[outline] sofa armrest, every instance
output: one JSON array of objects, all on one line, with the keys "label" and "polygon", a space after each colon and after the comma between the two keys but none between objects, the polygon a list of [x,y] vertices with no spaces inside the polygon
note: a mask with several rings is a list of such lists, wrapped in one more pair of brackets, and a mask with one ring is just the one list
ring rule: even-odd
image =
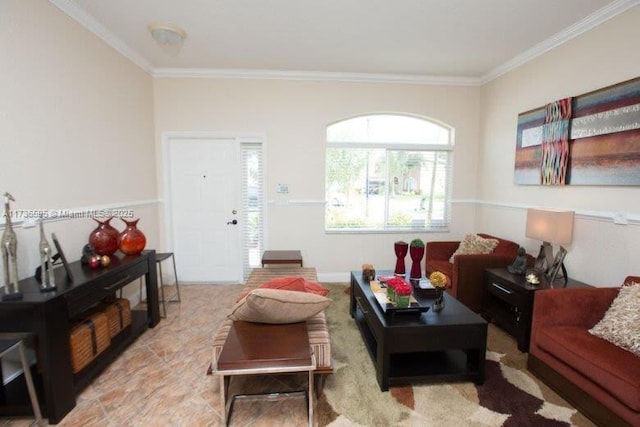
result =
[{"label": "sofa armrest", "polygon": [[426,247],[426,260],[435,260],[448,261],[450,258],[460,245],[460,241],[434,241],[432,242],[427,242]]},{"label": "sofa armrest", "polygon": [[619,292],[619,287],[614,288],[576,288],[546,289],[535,292],[532,320],[532,327],[561,326],[568,326],[583,327],[590,330],[604,315]]},{"label": "sofa armrest", "polygon": [[451,281],[453,286],[452,293],[460,301],[476,312],[481,311],[484,295],[484,270],[488,268],[498,268],[505,267],[513,262],[514,257],[510,256],[490,254],[471,254],[469,255],[455,255],[453,265],[453,276]]}]

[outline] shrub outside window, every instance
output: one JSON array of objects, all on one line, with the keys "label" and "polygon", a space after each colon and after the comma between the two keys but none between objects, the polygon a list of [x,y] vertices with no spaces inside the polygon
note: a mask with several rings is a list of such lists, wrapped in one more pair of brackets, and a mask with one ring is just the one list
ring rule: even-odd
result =
[{"label": "shrub outside window", "polygon": [[435,121],[414,116],[397,114],[376,114],[356,117],[335,123],[327,127],[326,172],[326,206],[325,229],[329,232],[378,231],[401,231],[405,230],[436,231],[447,230],[450,222],[450,198],[453,146],[453,131],[450,127]]}]

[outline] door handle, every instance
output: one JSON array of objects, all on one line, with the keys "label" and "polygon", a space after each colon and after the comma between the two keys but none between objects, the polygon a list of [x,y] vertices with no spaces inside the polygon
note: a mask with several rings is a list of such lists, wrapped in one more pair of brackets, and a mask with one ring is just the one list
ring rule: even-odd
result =
[{"label": "door handle", "polygon": [[228,220],[227,225],[235,225],[239,222],[235,219],[231,221],[229,221]]}]

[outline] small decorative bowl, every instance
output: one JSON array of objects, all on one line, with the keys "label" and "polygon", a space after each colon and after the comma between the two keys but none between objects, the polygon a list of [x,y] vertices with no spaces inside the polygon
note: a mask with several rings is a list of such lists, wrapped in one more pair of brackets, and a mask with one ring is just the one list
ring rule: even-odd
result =
[{"label": "small decorative bowl", "polygon": [[532,273],[526,276],[526,278],[527,282],[531,284],[539,284],[540,282],[539,278],[534,274]]}]

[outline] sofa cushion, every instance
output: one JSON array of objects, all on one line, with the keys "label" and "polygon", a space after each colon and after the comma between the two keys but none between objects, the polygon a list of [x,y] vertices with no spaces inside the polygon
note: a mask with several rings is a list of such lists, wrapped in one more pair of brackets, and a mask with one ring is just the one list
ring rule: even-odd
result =
[{"label": "sofa cushion", "polygon": [[640,357],[640,284],[631,284],[622,287],[604,316],[589,332],[612,343],[632,352]]},{"label": "sofa cushion", "polygon": [[498,246],[499,240],[492,238],[484,238],[475,234],[467,234],[449,260],[453,264],[455,255],[478,254],[487,254],[492,253],[494,249]]},{"label": "sofa cushion", "polygon": [[640,359],[632,353],[589,333],[587,329],[573,326],[549,326],[538,330],[536,338],[537,345],[542,349],[596,384],[635,411],[640,411]]},{"label": "sofa cushion", "polygon": [[245,298],[236,303],[228,317],[229,319],[260,323],[280,324],[300,322],[308,319],[326,308],[331,300],[323,296],[305,292],[258,288],[248,293]]},{"label": "sofa cushion", "polygon": [[498,241],[498,245],[493,250],[492,254],[496,255],[511,256],[515,257],[519,248],[518,244],[512,241],[499,238],[488,234],[478,233],[479,236],[485,238],[494,239]]}]

